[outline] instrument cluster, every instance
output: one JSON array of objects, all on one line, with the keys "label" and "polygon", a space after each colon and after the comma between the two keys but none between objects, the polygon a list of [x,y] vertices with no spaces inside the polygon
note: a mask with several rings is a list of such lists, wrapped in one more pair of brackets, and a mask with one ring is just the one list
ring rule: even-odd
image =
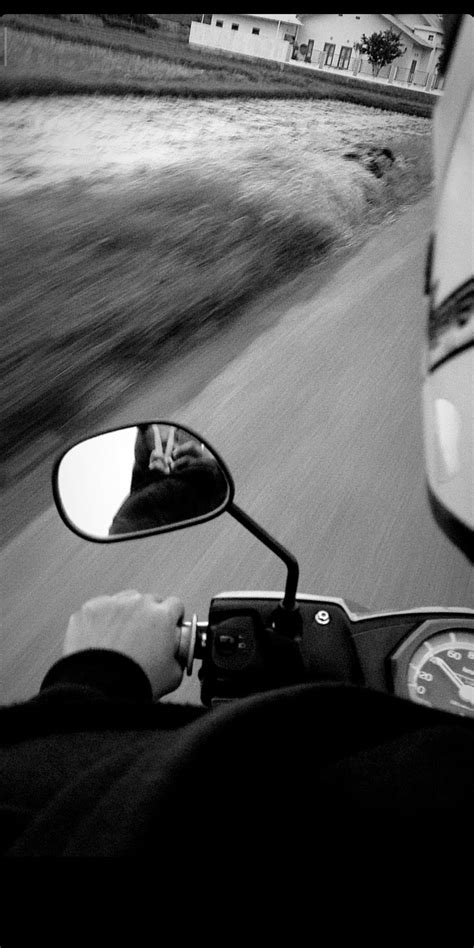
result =
[{"label": "instrument cluster", "polygon": [[474,622],[467,620],[430,619],[424,622],[402,642],[390,658],[393,687],[396,694],[424,705],[464,716],[474,715]]}]

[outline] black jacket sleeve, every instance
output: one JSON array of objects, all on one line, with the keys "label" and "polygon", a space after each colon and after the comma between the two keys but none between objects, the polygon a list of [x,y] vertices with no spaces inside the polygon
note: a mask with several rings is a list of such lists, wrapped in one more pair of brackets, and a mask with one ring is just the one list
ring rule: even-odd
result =
[{"label": "black jacket sleeve", "polygon": [[[69,799],[78,809],[79,820],[87,820],[93,794],[107,795],[111,783],[149,748],[153,751],[154,766],[159,768],[176,741],[178,734],[205,712],[202,707],[153,702],[150,682],[140,666],[128,657],[114,651],[90,649],[62,658],[50,669],[42,683],[39,693],[27,701],[0,708],[0,853],[33,855],[29,832],[34,834],[36,826],[49,854],[53,854],[51,832],[68,838],[72,828]],[[140,787],[128,785],[124,799],[136,800],[139,808]],[[120,838],[119,814],[116,810],[111,819]]]},{"label": "black jacket sleeve", "polygon": [[[429,816],[449,809],[461,828],[469,824],[474,788],[474,732],[471,722],[391,696],[352,686],[326,683],[321,685],[303,685],[232,702],[171,731],[160,724],[131,727],[130,714],[123,729],[118,726],[116,714],[108,732],[99,708],[94,732],[66,734],[5,749],[3,773],[3,844],[7,856],[108,856],[157,857],[178,879],[183,856],[190,845],[210,876],[225,859],[240,867],[248,864],[250,854],[257,857],[260,874],[279,859],[281,868],[304,866],[308,851],[318,853],[318,859],[334,851],[347,857],[352,828],[366,822],[371,811],[385,811],[386,817],[403,814],[404,828],[402,839],[405,859],[410,828],[417,825],[420,812]],[[461,858],[465,840],[462,832],[450,835],[453,858]],[[378,838],[376,856],[394,840]],[[43,690],[44,699],[57,686]],[[324,845],[324,828],[328,830],[327,849]]]},{"label": "black jacket sleeve", "polygon": [[88,649],[62,658],[50,669],[42,683],[40,693],[48,689],[72,686],[83,689],[85,701],[95,693],[109,699],[146,702],[152,701],[152,690],[148,677],[138,664],[128,657],[118,652],[102,649]]}]

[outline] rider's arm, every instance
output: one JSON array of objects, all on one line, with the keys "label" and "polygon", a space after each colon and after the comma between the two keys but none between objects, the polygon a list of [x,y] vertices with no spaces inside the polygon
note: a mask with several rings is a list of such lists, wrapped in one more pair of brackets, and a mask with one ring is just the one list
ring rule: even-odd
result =
[{"label": "rider's arm", "polygon": [[50,697],[53,688],[58,697],[66,697],[66,688],[68,696],[92,700],[99,698],[144,702],[151,702],[153,695],[150,681],[141,666],[125,655],[111,650],[95,648],[78,652],[62,658],[51,667],[41,685],[40,694],[48,692]]},{"label": "rider's arm", "polygon": [[65,687],[80,689],[116,699],[150,701],[175,690],[182,681],[183,670],[176,657],[180,634],[179,626],[184,614],[184,607],[178,599],[171,597],[163,601],[150,594],[144,595],[132,590],[119,593],[113,596],[104,596],[88,601],[70,618],[63,648],[63,658],[52,667],[42,683],[41,692]]}]

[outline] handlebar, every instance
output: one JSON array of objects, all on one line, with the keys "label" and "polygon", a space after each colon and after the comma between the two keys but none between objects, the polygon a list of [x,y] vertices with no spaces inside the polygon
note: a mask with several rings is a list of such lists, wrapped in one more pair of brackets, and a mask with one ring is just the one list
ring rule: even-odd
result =
[{"label": "handlebar", "polygon": [[180,637],[178,645],[176,657],[180,665],[185,668],[188,676],[192,676],[194,658],[198,659],[202,657],[206,645],[207,637],[207,632],[209,624],[207,621],[198,621],[197,615],[194,613],[191,621],[183,621],[180,627]]},{"label": "handlebar", "polygon": [[[344,682],[394,694],[460,714],[473,715],[474,677],[474,610],[451,608],[419,608],[397,612],[365,613],[353,611],[344,600],[310,595],[298,595],[296,601],[299,624],[281,622],[282,593],[241,591],[218,594],[211,602],[208,622],[199,621],[196,615],[181,624],[176,658],[182,667],[192,676],[194,659],[203,661],[200,673],[202,703],[208,706],[259,692],[305,682]],[[451,695],[433,658],[442,657],[462,679],[462,695]]]}]

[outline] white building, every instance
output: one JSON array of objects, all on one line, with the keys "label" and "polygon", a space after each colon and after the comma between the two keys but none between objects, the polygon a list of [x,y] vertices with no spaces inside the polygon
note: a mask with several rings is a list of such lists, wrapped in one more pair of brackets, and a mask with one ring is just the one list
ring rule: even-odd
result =
[{"label": "white building", "polygon": [[226,14],[203,14],[201,22],[192,21],[189,40],[190,44],[228,52],[239,56],[243,55],[282,62],[289,61],[292,50],[292,44],[301,25],[301,19],[293,14],[272,15],[268,14]]},{"label": "white building", "polygon": [[293,62],[316,68],[350,71],[360,75],[372,75],[372,70],[365,57],[360,57],[356,48],[362,36],[390,29],[400,36],[404,53],[395,61],[392,73],[387,66],[380,73],[380,78],[396,78],[400,81],[422,86],[426,84],[427,77],[435,71],[442,45],[443,29],[440,16],[436,14],[330,14],[202,14],[202,22],[192,22],[189,42],[194,45],[224,51],[240,56],[248,56],[280,62]]},{"label": "white building", "polygon": [[418,70],[428,73],[433,71],[439,58],[443,34],[442,24],[439,15],[411,14],[357,14],[353,13],[333,14],[307,14],[299,15],[302,24],[298,32],[297,42],[308,50],[306,55],[314,59],[314,49],[319,57],[323,53],[322,65],[329,65],[342,70],[350,69],[357,54],[355,47],[360,41],[363,33],[368,35],[390,29],[399,36],[404,52],[395,62],[400,70],[406,69],[413,74]]}]

